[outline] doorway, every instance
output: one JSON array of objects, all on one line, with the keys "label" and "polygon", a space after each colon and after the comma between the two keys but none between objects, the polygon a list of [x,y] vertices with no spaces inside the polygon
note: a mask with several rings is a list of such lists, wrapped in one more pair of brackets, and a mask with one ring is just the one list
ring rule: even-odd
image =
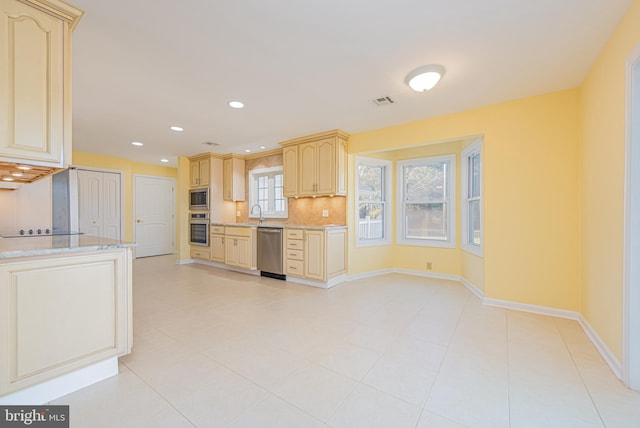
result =
[{"label": "doorway", "polygon": [[175,242],[175,179],[159,177],[134,175],[134,239],[137,244],[135,251],[136,258],[170,254],[174,252]]},{"label": "doorway", "polygon": [[640,390],[640,44],[627,60],[627,106],[625,207],[625,239],[623,319],[623,375],[624,381],[631,389]]}]

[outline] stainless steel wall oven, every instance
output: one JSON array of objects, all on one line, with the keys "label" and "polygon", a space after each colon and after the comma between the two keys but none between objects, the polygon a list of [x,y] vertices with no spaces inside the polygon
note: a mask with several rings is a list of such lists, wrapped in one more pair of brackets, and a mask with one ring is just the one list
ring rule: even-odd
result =
[{"label": "stainless steel wall oven", "polygon": [[191,213],[190,216],[190,233],[189,231],[190,245],[209,246],[209,231],[210,221],[208,213]]}]

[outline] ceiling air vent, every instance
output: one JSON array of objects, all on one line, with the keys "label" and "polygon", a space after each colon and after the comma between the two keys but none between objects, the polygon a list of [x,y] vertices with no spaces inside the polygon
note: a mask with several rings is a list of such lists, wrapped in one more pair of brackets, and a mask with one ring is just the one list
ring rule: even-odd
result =
[{"label": "ceiling air vent", "polygon": [[378,106],[384,106],[393,104],[394,102],[390,97],[386,96],[384,97],[382,97],[374,99],[373,102]]},{"label": "ceiling air vent", "polygon": [[213,147],[218,146],[221,144],[210,141],[206,141],[201,144],[207,145]]}]

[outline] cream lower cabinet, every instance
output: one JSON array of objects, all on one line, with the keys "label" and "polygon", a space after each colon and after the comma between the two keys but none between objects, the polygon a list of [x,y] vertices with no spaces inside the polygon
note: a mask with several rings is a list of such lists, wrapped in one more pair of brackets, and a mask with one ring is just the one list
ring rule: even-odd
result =
[{"label": "cream lower cabinet", "polygon": [[225,263],[225,237],[224,233],[225,229],[224,226],[211,226],[210,231],[210,247],[211,251],[210,260],[221,263]]},{"label": "cream lower cabinet", "polygon": [[343,227],[338,228],[312,229],[286,229],[285,270],[286,275],[316,281],[325,282],[331,278],[346,272],[346,235],[347,229]]},{"label": "cream lower cabinet", "polygon": [[225,227],[225,233],[224,237],[225,245],[225,264],[249,270],[257,270],[257,227]]},{"label": "cream lower cabinet", "polygon": [[210,258],[210,249],[209,247],[197,246],[192,246],[191,249],[190,254],[191,258],[207,260],[211,259]]},{"label": "cream lower cabinet", "polygon": [[12,161],[57,167],[67,167],[71,161],[71,32],[83,12],[75,7],[57,0],[0,0],[0,63],[2,67],[0,74],[0,87],[2,91],[2,101],[0,105],[0,160]]},{"label": "cream lower cabinet", "polygon": [[0,259],[0,324],[0,396],[53,378],[101,361],[129,353],[132,345],[131,248],[123,248],[92,253],[43,256],[29,259],[20,258],[5,262]]}]

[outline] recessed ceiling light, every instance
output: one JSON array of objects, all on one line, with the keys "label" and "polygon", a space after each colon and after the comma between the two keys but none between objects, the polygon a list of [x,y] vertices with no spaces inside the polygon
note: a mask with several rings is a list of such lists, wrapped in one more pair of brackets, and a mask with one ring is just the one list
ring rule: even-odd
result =
[{"label": "recessed ceiling light", "polygon": [[251,151],[251,149],[245,149],[246,154],[247,153],[250,153]]},{"label": "recessed ceiling light", "polygon": [[133,141],[131,144],[135,146],[142,146],[145,144],[141,143],[143,142]]},{"label": "recessed ceiling light", "polygon": [[235,100],[233,101],[229,101],[228,104],[231,107],[236,109],[240,109],[244,107],[244,103]]},{"label": "recessed ceiling light", "polygon": [[262,150],[265,150],[266,148],[266,146],[260,146],[261,151]]},{"label": "recessed ceiling light", "polygon": [[31,168],[30,166],[22,165],[16,167],[19,169],[22,170],[30,170]]},{"label": "recessed ceiling light", "polygon": [[160,162],[167,163],[170,161],[167,159],[161,159]]},{"label": "recessed ceiling light", "polygon": [[22,177],[23,175],[23,173],[19,172],[15,172],[11,173],[12,176],[17,177]]},{"label": "recessed ceiling light", "polygon": [[185,129],[179,126],[171,126],[170,129],[177,132],[181,132]]}]

